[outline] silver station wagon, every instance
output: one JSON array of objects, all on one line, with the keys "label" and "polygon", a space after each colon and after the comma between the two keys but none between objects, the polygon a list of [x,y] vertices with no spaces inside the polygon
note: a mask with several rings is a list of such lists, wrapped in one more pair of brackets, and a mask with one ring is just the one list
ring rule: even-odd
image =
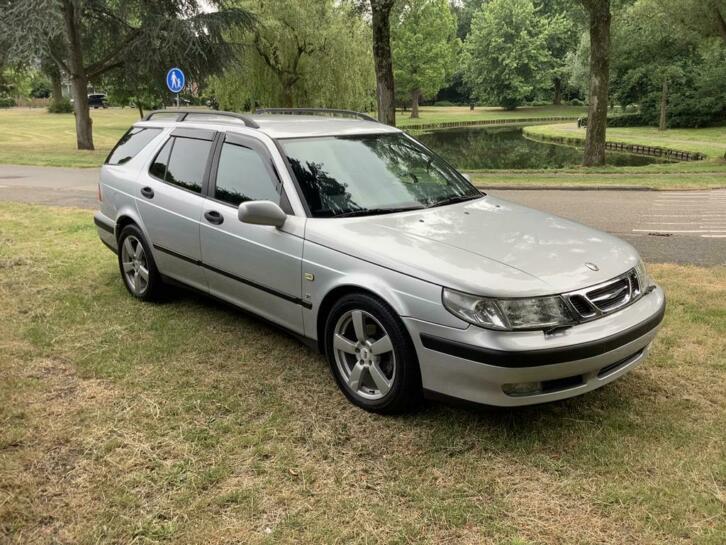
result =
[{"label": "silver station wagon", "polygon": [[340,110],[274,110],[247,116],[223,112],[174,110],[153,112],[126,132],[103,165],[99,187],[100,209],[94,218],[101,241],[117,254],[121,276],[130,294],[141,300],[155,299],[165,283],[180,283],[245,309],[309,342],[324,353],[340,389],[351,402],[367,410],[388,413],[414,408],[425,396],[451,397],[489,405],[518,406],[557,400],[588,392],[621,377],[644,359],[665,314],[665,293],[651,281],[637,252],[622,240],[573,222],[485,195],[440,157],[400,130],[379,123],[366,115]]}]

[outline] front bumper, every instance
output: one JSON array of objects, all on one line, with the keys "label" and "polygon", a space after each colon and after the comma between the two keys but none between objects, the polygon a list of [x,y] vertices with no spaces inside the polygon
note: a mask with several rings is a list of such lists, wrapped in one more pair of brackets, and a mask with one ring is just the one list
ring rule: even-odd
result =
[{"label": "front bumper", "polygon": [[[465,329],[458,329],[409,318],[405,322],[417,350],[424,389],[431,393],[497,406],[514,406],[534,404],[572,397],[593,390],[622,376],[643,361],[660,326],[665,312],[665,297],[662,290],[657,287],[638,301],[622,310],[594,321],[582,324],[553,335],[546,335],[541,331],[499,332],[471,326]],[[506,393],[512,384],[540,383],[539,391],[531,394]]]}]

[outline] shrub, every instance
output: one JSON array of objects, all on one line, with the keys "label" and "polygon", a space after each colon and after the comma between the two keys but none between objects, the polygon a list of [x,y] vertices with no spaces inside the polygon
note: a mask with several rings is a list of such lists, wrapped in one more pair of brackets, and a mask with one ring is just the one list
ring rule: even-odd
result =
[{"label": "shrub", "polygon": [[648,124],[644,118],[640,113],[629,113],[610,117],[608,117],[608,127],[626,127],[643,126]]},{"label": "shrub", "polygon": [[576,98],[569,100],[569,104],[572,106],[583,106],[585,105],[584,101],[581,100],[577,98]]},{"label": "shrub", "polygon": [[15,99],[10,97],[0,97],[0,108],[8,108],[13,107],[17,104],[16,103]]},{"label": "shrub", "polygon": [[72,105],[69,99],[64,97],[60,99],[51,99],[48,105],[48,113],[72,113],[73,109]]}]

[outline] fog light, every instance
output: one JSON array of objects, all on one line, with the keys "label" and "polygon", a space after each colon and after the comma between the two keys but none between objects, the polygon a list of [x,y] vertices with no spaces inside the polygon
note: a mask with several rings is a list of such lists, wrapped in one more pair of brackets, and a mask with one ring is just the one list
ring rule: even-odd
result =
[{"label": "fog light", "polygon": [[501,387],[504,393],[510,396],[521,396],[532,395],[542,393],[542,387],[541,382],[527,382],[523,383],[518,383],[506,384]]}]

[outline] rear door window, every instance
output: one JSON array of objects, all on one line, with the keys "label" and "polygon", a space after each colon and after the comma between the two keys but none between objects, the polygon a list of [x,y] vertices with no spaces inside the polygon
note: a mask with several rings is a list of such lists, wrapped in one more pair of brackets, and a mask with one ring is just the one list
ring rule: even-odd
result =
[{"label": "rear door window", "polygon": [[148,128],[132,127],[119,141],[107,158],[106,163],[112,165],[120,165],[126,163],[134,157],[152,140],[161,133],[161,129],[157,128]]},{"label": "rear door window", "polygon": [[202,140],[175,136],[165,176],[166,182],[196,193],[201,193],[204,174],[212,142],[207,140]]},{"label": "rear door window", "polygon": [[166,172],[171,149],[174,139],[170,137],[154,159],[149,169],[149,173],[153,176],[163,181],[165,180]]}]

